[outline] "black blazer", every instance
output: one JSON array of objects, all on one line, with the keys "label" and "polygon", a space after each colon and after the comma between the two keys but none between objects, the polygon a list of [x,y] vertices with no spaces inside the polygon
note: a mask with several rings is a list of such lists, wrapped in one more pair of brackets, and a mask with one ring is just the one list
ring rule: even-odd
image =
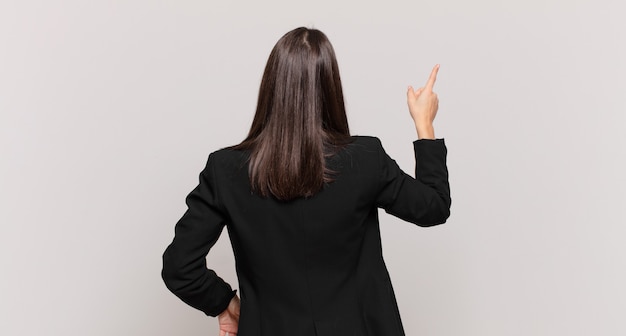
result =
[{"label": "black blazer", "polygon": [[211,154],[205,169],[201,172],[199,185],[186,198],[188,209],[176,226],[174,239],[163,255],[163,278],[168,288],[186,303],[214,317],[226,308],[234,293],[231,286],[206,267],[205,257],[226,225],[235,255],[241,302],[241,311],[238,336],[308,336],[345,335],[395,336],[404,334],[392,286],[382,255],[377,208],[382,208],[391,214],[420,226],[432,226],[446,221],[451,203],[446,162],[446,147],[443,139],[414,141],[417,180],[404,173],[385,152],[379,140],[372,137],[353,137],[353,142],[327,162],[330,168],[338,173],[333,181],[313,197],[286,202],[260,197],[252,193],[248,176],[246,152],[224,149]]}]

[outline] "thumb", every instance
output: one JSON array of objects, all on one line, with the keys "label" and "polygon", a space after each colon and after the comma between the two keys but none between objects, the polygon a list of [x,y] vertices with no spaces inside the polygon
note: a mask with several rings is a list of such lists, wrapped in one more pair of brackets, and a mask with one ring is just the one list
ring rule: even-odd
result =
[{"label": "thumb", "polygon": [[423,88],[420,88],[416,90],[414,90],[412,86],[408,86],[407,93],[407,99],[416,99],[420,94],[423,90]]}]

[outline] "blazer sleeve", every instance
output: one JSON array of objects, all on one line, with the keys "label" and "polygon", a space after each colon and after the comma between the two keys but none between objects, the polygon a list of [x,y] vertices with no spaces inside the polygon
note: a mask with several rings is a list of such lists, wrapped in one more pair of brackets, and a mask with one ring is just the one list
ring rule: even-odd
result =
[{"label": "blazer sleeve", "polygon": [[202,311],[209,316],[216,316],[225,310],[235,293],[230,286],[213,271],[206,267],[206,256],[219,237],[227,221],[227,217],[219,203],[212,159],[210,154],[206,167],[200,174],[198,186],[186,197],[187,210],[175,226],[175,237],[163,254],[163,262],[162,277],[168,289],[187,304]]},{"label": "blazer sleeve", "polygon": [[381,146],[380,151],[380,185],[377,200],[377,206],[383,208],[386,212],[404,220],[422,226],[430,226],[445,223],[450,214],[451,197],[446,162],[447,150],[444,139],[422,139],[413,142],[416,162],[415,174],[416,178],[411,177],[402,171],[394,160],[389,157]]}]

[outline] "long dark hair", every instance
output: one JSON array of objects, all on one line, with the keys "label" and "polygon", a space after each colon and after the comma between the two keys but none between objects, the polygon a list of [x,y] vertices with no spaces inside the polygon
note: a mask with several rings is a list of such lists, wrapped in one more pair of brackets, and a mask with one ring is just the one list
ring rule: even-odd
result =
[{"label": "long dark hair", "polygon": [[273,196],[280,200],[290,200],[295,198],[312,196],[323,188],[324,184],[332,181],[334,172],[327,167],[326,159],[331,156],[340,148],[350,142],[350,137],[337,61],[333,48],[325,34],[318,30],[301,27],[286,33],[277,43],[270,54],[261,82],[256,112],[249,134],[243,142],[232,148],[250,150],[249,175],[253,191],[265,197]]}]

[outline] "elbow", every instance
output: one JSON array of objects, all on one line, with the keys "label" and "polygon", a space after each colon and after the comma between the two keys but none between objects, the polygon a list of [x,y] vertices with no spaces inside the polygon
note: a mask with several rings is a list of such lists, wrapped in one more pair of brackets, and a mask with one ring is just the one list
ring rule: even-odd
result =
[{"label": "elbow", "polygon": [[163,281],[165,285],[170,291],[178,296],[181,290],[187,286],[189,282],[180,264],[173,258],[166,253],[163,256],[163,264],[161,272],[161,276]]},{"label": "elbow", "polygon": [[448,218],[449,218],[450,214],[449,210],[446,212],[442,212],[438,214],[434,214],[416,224],[419,226],[424,227],[430,227],[440,225],[446,223]]},{"label": "elbow", "polygon": [[192,279],[185,273],[179,268],[170,266],[164,264],[161,274],[164,283],[167,289],[176,296],[185,301],[191,293],[198,289],[198,283]]},{"label": "elbow", "polygon": [[169,263],[164,258],[163,262],[163,266],[161,272],[161,276],[163,281],[165,285],[171,292],[175,293],[176,291],[176,285],[177,281],[175,279],[179,278],[178,273],[175,267]]},{"label": "elbow", "polygon": [[175,283],[174,279],[177,277],[176,273],[168,264],[164,262],[163,267],[161,271],[161,276],[163,281],[166,286],[170,291],[174,291],[173,288],[174,283]]},{"label": "elbow", "polygon": [[445,202],[440,200],[439,202],[434,202],[429,209],[428,213],[416,224],[422,227],[430,227],[440,225],[446,223],[450,215],[450,201]]},{"label": "elbow", "polygon": [[167,289],[184,301],[206,285],[207,275],[205,274],[206,268],[203,263],[204,259],[190,262],[189,258],[181,258],[179,254],[173,250],[167,250],[163,257],[163,264],[161,274],[162,279]]}]

